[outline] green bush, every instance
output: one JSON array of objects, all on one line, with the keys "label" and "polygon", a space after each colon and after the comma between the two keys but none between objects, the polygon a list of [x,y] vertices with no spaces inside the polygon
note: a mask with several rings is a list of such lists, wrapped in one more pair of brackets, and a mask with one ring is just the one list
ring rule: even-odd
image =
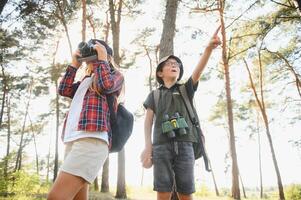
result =
[{"label": "green bush", "polygon": [[286,199],[289,200],[301,200],[301,185],[297,185],[293,184],[286,188],[285,192],[286,194]]}]

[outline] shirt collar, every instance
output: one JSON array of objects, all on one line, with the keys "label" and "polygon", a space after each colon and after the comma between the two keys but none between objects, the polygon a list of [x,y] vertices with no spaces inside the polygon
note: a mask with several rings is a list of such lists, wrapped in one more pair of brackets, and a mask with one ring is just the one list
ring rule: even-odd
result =
[{"label": "shirt collar", "polygon": [[161,84],[159,88],[160,89],[167,89],[167,90],[170,89],[174,89],[174,88],[179,86],[180,85],[181,85],[179,81],[177,81],[174,85],[169,88],[166,87],[165,85]]}]

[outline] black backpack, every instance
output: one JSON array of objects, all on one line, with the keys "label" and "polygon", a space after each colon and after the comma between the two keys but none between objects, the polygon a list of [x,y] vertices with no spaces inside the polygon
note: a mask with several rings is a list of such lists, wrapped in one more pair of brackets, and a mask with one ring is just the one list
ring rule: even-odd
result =
[{"label": "black backpack", "polygon": [[[199,119],[197,115],[197,113],[191,101],[189,100],[185,85],[180,85],[179,87],[179,91],[184,101],[184,103],[189,115],[189,117],[193,125],[193,127],[197,129],[197,133],[198,133],[196,137],[198,141],[193,143],[194,153],[195,160],[201,157],[203,157],[205,165],[205,167],[207,171],[211,171],[210,167],[209,166],[209,162],[207,154],[205,147],[205,143],[204,136],[199,123]],[[160,92],[159,89],[155,89],[157,90],[154,90],[154,95],[155,107],[157,110],[160,96]]]},{"label": "black backpack", "polygon": [[133,127],[134,118],[133,114],[126,109],[122,104],[118,104],[117,111],[118,112],[114,112],[114,108],[113,104],[115,96],[110,94],[111,95],[105,95],[107,96],[107,100],[110,112],[110,119],[112,143],[111,144],[110,153],[118,152],[122,150],[129,137],[131,136]]}]

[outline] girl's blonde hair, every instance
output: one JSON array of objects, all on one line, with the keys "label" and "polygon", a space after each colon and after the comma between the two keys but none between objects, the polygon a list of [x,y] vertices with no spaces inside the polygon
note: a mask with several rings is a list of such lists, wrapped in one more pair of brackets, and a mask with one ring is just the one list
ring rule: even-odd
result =
[{"label": "girl's blonde hair", "polygon": [[[99,95],[101,94],[101,90],[98,86],[97,88],[98,83],[97,85],[97,80],[94,74],[93,73],[93,63],[91,62],[87,64],[86,72],[86,76],[87,75],[92,77],[92,83],[89,88],[90,89],[95,92]],[[108,56],[108,61],[111,68],[114,69],[114,70],[119,68],[117,64],[114,61],[113,57],[109,55]]]}]

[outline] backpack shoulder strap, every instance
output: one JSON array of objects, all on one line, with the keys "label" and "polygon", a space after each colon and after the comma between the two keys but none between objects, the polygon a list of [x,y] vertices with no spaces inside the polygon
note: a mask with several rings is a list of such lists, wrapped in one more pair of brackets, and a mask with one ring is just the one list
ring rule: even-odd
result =
[{"label": "backpack shoulder strap", "polygon": [[180,93],[184,101],[184,103],[186,107],[190,118],[192,123],[194,124],[192,125],[199,126],[199,123],[196,115],[191,102],[188,96],[187,91],[185,85],[180,85],[179,88]]},{"label": "backpack shoulder strap", "polygon": [[116,114],[114,110],[114,98],[115,98],[113,94],[107,94],[106,96],[109,109],[110,115],[110,123],[112,124],[116,122],[116,120],[117,122],[116,117],[117,119]]},{"label": "backpack shoulder strap", "polygon": [[205,167],[207,171],[211,171],[209,164],[209,160],[207,155],[204,142],[201,135],[199,135],[200,134],[202,134],[201,127],[200,129],[199,121],[197,116],[196,111],[193,106],[189,98],[188,97],[187,91],[185,85],[181,85],[180,87],[179,85],[179,91],[182,97],[192,123],[196,127],[199,132],[198,137],[198,140],[201,145],[201,148],[203,153],[203,157],[205,165]]},{"label": "backpack shoulder strap", "polygon": [[155,89],[153,92],[154,101],[155,107],[155,114],[157,111],[159,102],[160,94],[160,90],[159,89]]}]

